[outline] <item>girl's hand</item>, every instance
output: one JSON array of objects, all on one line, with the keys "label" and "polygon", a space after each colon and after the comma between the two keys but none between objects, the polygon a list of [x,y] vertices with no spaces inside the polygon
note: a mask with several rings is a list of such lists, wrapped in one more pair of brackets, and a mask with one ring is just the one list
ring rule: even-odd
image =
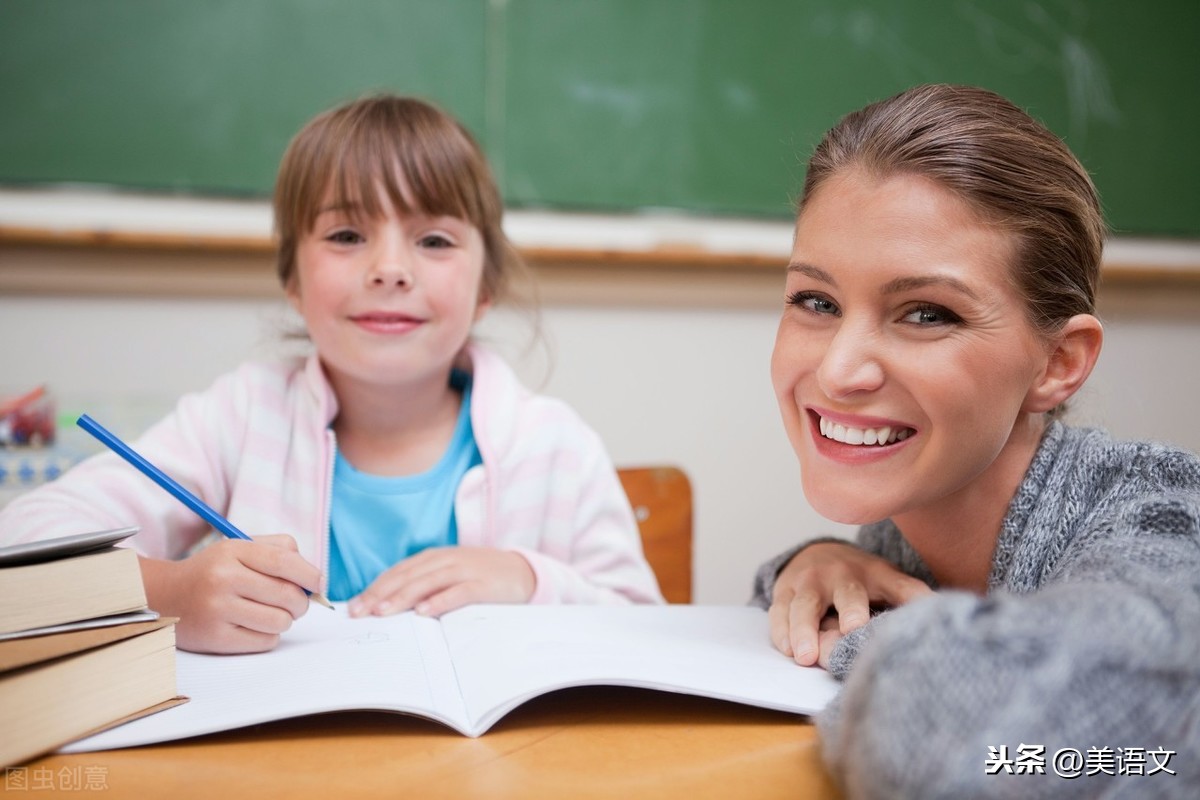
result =
[{"label": "girl's hand", "polygon": [[529,563],[519,553],[490,548],[454,546],[427,549],[399,563],[383,573],[349,605],[352,618],[368,615],[384,616],[412,609],[421,614],[435,617],[471,603],[523,603],[528,601],[535,589],[535,576]]},{"label": "girl's hand", "polygon": [[870,619],[871,605],[897,606],[933,591],[926,584],[899,571],[887,561],[849,544],[822,542],[806,546],[780,572],[775,582],[769,614],[771,637],[776,648],[803,666],[819,665],[827,668],[830,654],[842,636],[863,625]]},{"label": "girl's hand", "polygon": [[275,647],[282,632],[307,611],[309,600],[303,589],[316,591],[321,583],[319,570],[300,556],[294,538],[284,535],[258,537],[252,542],[225,539],[213,543],[183,561],[140,560],[150,606],[163,615],[180,617],[176,627],[177,646],[183,650],[214,653],[243,653],[267,651]]}]

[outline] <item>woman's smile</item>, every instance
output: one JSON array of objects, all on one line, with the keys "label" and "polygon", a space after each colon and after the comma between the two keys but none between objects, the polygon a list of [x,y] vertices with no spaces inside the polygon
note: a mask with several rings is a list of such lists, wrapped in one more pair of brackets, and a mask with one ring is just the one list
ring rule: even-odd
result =
[{"label": "woman's smile", "polygon": [[897,421],[886,421],[848,415],[841,415],[809,408],[807,412],[810,423],[809,428],[815,450],[820,456],[835,461],[850,464],[861,464],[888,459],[902,451],[904,443],[917,434],[915,429]]},{"label": "woman's smile", "polygon": [[1010,277],[1012,238],[982,220],[956,196],[925,178],[901,175],[882,179],[858,170],[829,179],[808,201],[799,219],[786,286],[787,305],[781,319],[771,369],[784,423],[799,459],[806,497],[820,514],[840,522],[860,524],[919,510],[933,511],[953,509],[980,486],[992,484],[994,468],[1025,408],[1027,397],[1046,363],[1047,351],[1028,321]]}]

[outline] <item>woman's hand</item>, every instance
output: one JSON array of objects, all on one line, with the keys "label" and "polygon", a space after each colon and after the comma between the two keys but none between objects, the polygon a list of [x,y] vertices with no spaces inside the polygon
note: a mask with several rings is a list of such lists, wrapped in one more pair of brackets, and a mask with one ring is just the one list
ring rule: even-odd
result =
[{"label": "woman's hand", "polygon": [[901,572],[888,562],[847,543],[820,542],[804,547],[780,572],[775,582],[769,614],[771,637],[776,648],[803,666],[819,665],[827,668],[830,654],[842,636],[863,625],[870,619],[872,605],[896,606],[932,592],[926,584]]},{"label": "woman's hand", "polygon": [[535,589],[535,577],[532,568],[523,556],[515,552],[490,548],[454,546],[427,549],[403,561],[384,572],[361,594],[350,603],[351,617],[370,615],[382,616],[412,609],[421,615],[436,616],[472,603],[523,603],[528,601]]},{"label": "woman's hand", "polygon": [[294,538],[284,535],[257,537],[253,542],[225,539],[213,543],[183,561],[162,561],[144,558],[139,559],[150,606],[161,614],[180,618],[176,626],[177,645],[183,650],[214,653],[243,653],[267,651],[276,646],[280,634],[308,610],[309,600],[304,590],[317,591],[321,582],[319,570],[300,556]]}]

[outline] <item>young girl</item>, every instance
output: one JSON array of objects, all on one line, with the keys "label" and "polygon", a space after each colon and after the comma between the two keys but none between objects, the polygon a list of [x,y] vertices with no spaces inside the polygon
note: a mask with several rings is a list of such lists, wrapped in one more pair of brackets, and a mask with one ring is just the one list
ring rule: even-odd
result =
[{"label": "young girl", "polygon": [[160,613],[178,617],[178,643],[187,650],[230,653],[268,650],[308,605],[305,589],[349,602],[352,616],[414,610],[432,616],[474,602],[597,603],[662,602],[627,500],[599,437],[562,402],[528,393],[498,356],[470,341],[472,326],[501,295],[518,259],[501,228],[502,203],[483,155],[467,131],[439,109],[415,99],[378,95],[320,114],[298,133],[282,159],[274,197],[279,275],[290,302],[303,318],[315,352],[305,360],[245,364],[201,394],[183,397],[175,411],[133,446],[255,538],[254,543],[220,540],[184,557],[207,532],[202,520],[112,454],[94,456],[55,482],[13,501],[0,515],[0,538],[8,543],[133,523],[149,602]]},{"label": "young girl", "polygon": [[826,761],[850,796],[886,798],[1192,796],[1200,775],[1200,458],[1160,444],[1116,442],[1102,432],[1066,427],[1056,417],[1089,375],[1101,348],[1102,331],[1093,309],[1104,231],[1098,198],[1087,172],[1057,137],[1003,97],[971,87],[922,86],[849,114],[826,135],[811,158],[799,211],[771,372],[785,427],[799,460],[805,494],[820,514],[861,526],[856,545],[823,540],[783,554],[759,570],[755,600],[769,610],[775,646],[801,664],[821,663],[846,682],[837,700],[818,718]]}]

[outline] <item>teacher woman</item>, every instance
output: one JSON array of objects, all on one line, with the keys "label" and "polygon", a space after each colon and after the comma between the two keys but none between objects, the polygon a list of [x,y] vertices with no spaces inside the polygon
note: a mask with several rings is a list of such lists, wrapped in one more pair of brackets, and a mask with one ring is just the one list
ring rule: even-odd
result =
[{"label": "teacher woman", "polygon": [[822,539],[781,555],[759,569],[754,600],[769,611],[774,644],[800,664],[820,663],[846,682],[836,701],[818,718],[826,763],[852,798],[1192,796],[1200,782],[1200,459],[1159,444],[1118,442],[1099,431],[1068,427],[1058,417],[1097,362],[1103,336],[1093,306],[1105,229],[1096,192],[1086,170],[1055,135],[1007,100],[983,89],[929,84],[850,113],[825,135],[811,159],[802,194],[771,371],[786,430],[799,459],[805,495],[816,511],[835,521],[860,525],[856,544]]}]

